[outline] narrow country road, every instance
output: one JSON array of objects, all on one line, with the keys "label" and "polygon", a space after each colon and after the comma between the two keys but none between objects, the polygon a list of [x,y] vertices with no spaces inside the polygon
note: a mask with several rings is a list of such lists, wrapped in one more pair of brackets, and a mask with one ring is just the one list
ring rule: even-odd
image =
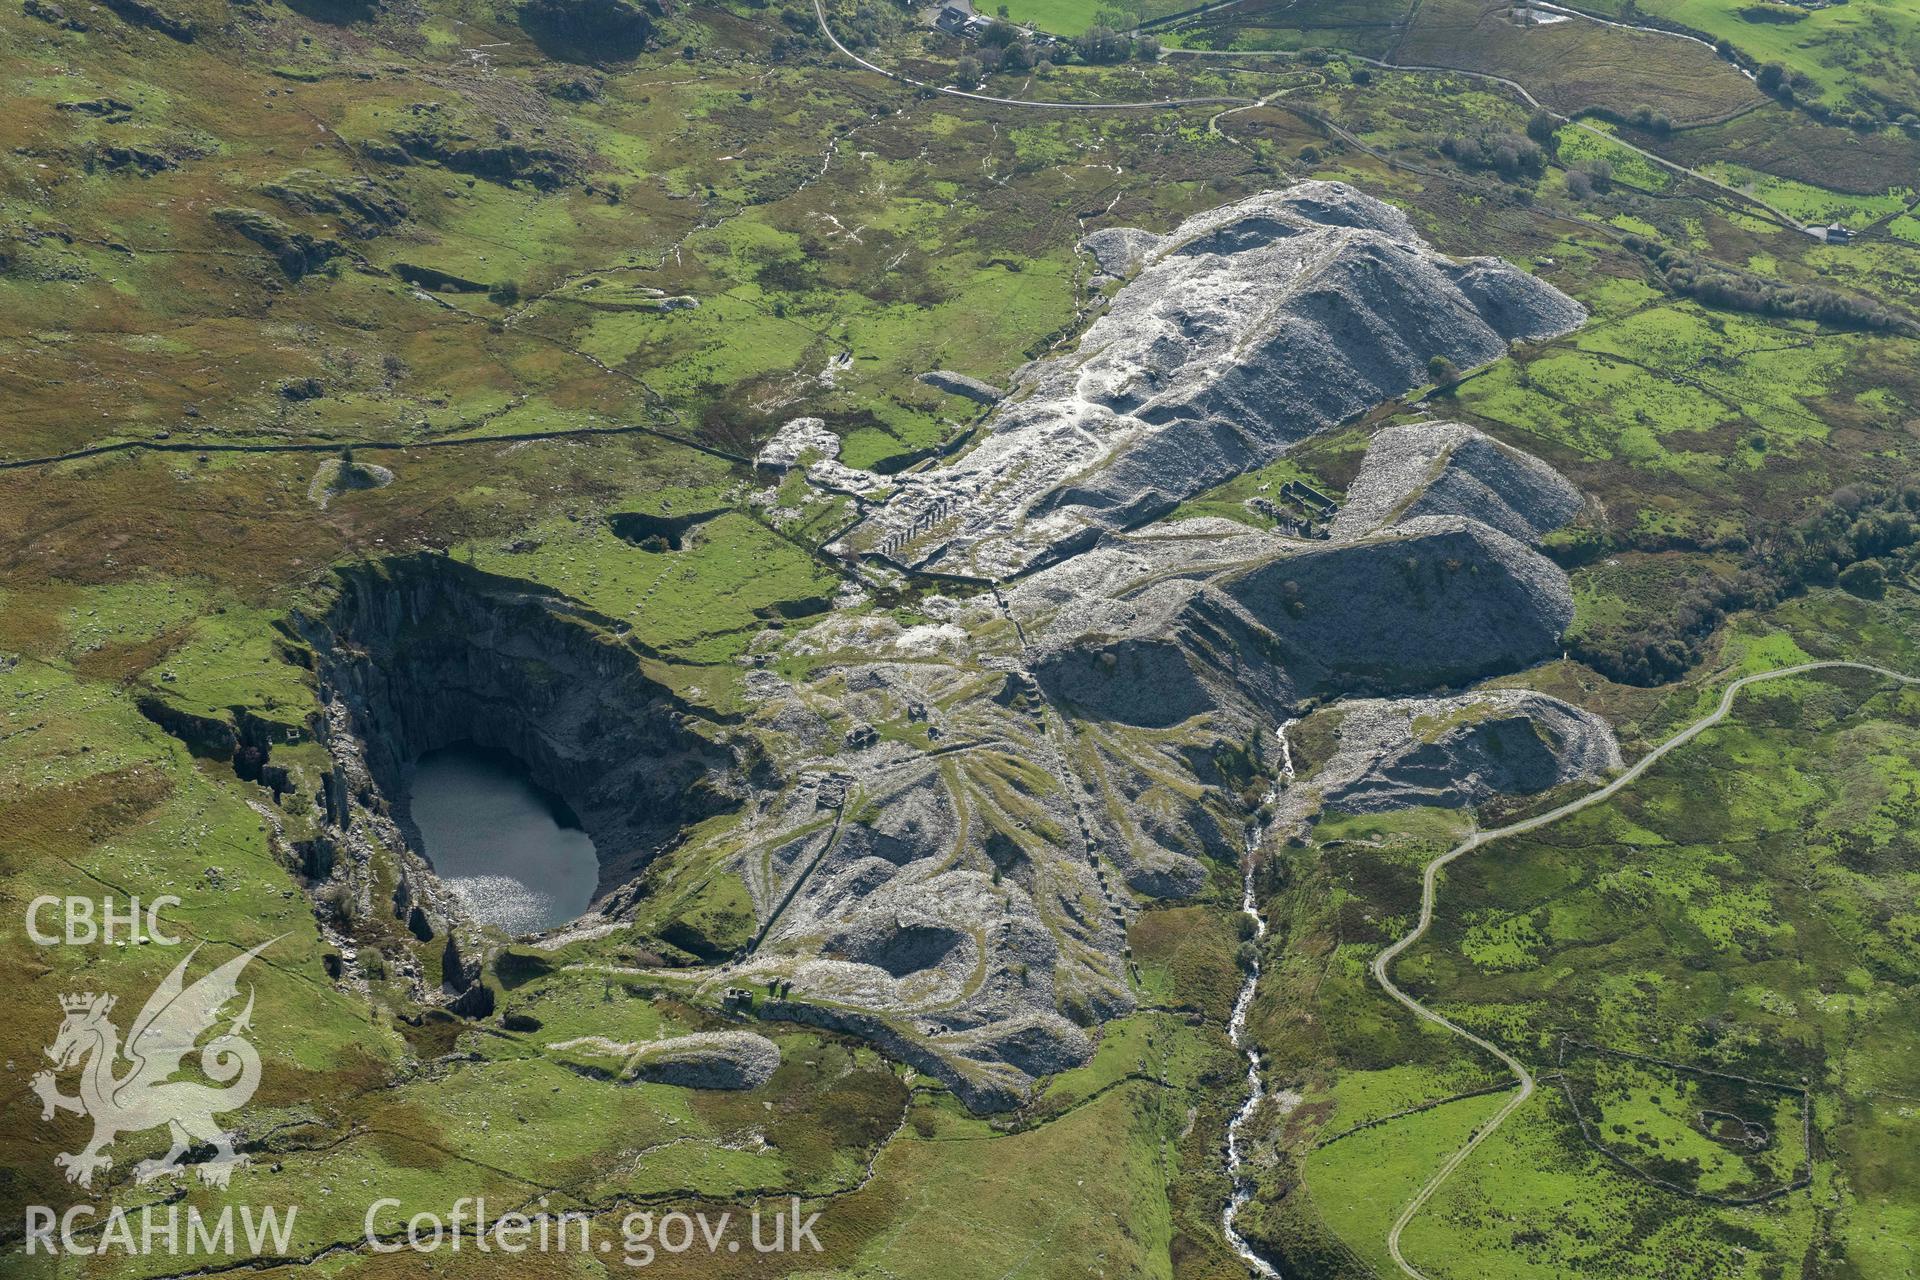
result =
[{"label": "narrow country road", "polygon": [[839,53],[862,68],[897,82],[951,97],[997,105],[1068,111],[1155,110],[1194,105],[1252,105],[1255,100],[1243,97],[1198,97],[1119,102],[1078,102],[1033,100],[999,97],[937,85],[880,66],[859,56],[841,41],[832,29],[825,13],[823,0],[812,0],[821,32]]},{"label": "narrow country road", "polygon": [[[1343,54],[1354,61],[1385,70],[1407,73],[1459,75],[1494,83],[1510,90],[1528,106],[1545,112],[1555,120],[1586,132],[1635,154],[1671,172],[1728,194],[1763,211],[1789,229],[1806,232],[1807,225],[1750,192],[1637,145],[1613,133],[1548,107],[1519,81],[1493,73],[1431,64],[1397,63],[1349,52]],[[1180,49],[1167,51],[1167,58],[1237,58],[1274,56],[1261,51]]]},{"label": "narrow country road", "polygon": [[1373,959],[1371,971],[1388,995],[1422,1019],[1450,1031],[1482,1049],[1503,1063],[1520,1080],[1521,1089],[1472,1135],[1467,1143],[1446,1159],[1395,1220],[1387,1238],[1389,1252],[1403,1273],[1414,1280],[1429,1280],[1401,1252],[1400,1239],[1405,1228],[1452,1173],[1504,1120],[1528,1100],[1537,1085],[1533,1074],[1518,1059],[1491,1042],[1463,1028],[1413,998],[1393,982],[1390,971],[1394,961],[1428,931],[1434,919],[1437,874],[1446,864],[1495,840],[1530,832],[1608,800],[1631,784],[1667,754],[1725,720],[1739,692],[1754,684],[1822,670],[1847,669],[1864,671],[1910,685],[1920,684],[1920,678],[1866,663],[1841,660],[1811,662],[1741,677],[1727,686],[1714,710],[1655,747],[1609,784],[1552,810],[1496,829],[1476,833],[1425,865],[1421,909],[1416,927]]},{"label": "narrow country road", "polygon": [[[1278,94],[1259,99],[1236,96],[1193,97],[1121,102],[1106,101],[1084,102],[1034,100],[994,96],[934,84],[881,66],[860,56],[841,41],[829,23],[822,0],[813,0],[818,27],[836,51],[862,68],[902,84],[955,98],[1002,106],[1071,111],[1156,110],[1198,105],[1216,105],[1246,109],[1265,104]],[[1393,71],[1458,74],[1497,83],[1514,91],[1527,105],[1546,111],[1555,119],[1592,134],[1675,173],[1724,192],[1758,208],[1793,230],[1807,230],[1803,223],[1751,193],[1638,146],[1618,136],[1547,108],[1520,82],[1491,73],[1434,65],[1393,63],[1348,52],[1346,56],[1375,67]],[[1232,57],[1259,56],[1248,51],[1214,50],[1169,50],[1168,57]]]}]

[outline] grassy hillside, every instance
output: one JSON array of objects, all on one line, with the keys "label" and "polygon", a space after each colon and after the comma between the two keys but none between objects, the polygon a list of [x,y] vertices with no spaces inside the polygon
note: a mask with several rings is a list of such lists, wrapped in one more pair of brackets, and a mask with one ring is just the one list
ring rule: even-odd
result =
[{"label": "grassy hillside", "polygon": [[[1599,662],[1711,587],[1766,570],[1782,532],[1913,484],[1920,237],[1912,233],[1914,141],[1899,129],[1853,132],[1773,101],[1704,47],[1579,23],[1521,30],[1474,4],[1246,6],[1175,27],[1167,42],[1249,55],[991,74],[993,96],[1086,103],[1228,98],[1141,111],[1056,111],[941,97],[847,64],[801,5],[608,6],[587,37],[540,5],[8,1],[0,14],[0,656],[0,904],[17,915],[38,894],[174,893],[199,965],[278,936],[251,974],[266,1080],[245,1125],[253,1166],[189,1204],[301,1203],[290,1259],[339,1275],[418,1274],[422,1260],[361,1248],[366,1188],[399,1199],[383,1228],[463,1196],[579,1210],[616,1238],[628,1213],[803,1201],[821,1212],[821,1257],[660,1256],[657,1269],[700,1274],[1242,1276],[1221,1232],[1222,1137],[1245,1083],[1224,1026],[1242,975],[1234,867],[1222,860],[1197,901],[1140,912],[1129,935],[1137,1013],[1098,1028],[1095,1056],[991,1122],[863,1041],[789,1024],[757,1023],[784,1054],[773,1082],[738,1094],[614,1082],[569,1040],[633,1041],[737,1026],[697,981],[639,982],[683,919],[737,942],[746,892],[707,861],[664,859],[635,925],[494,963],[488,1018],[419,1011],[445,976],[445,939],[419,939],[381,890],[366,906],[309,902],[303,870],[328,774],[311,653],[287,625],[342,565],[426,550],[568,598],[618,632],[688,712],[737,731],[757,638],[817,618],[846,582],[819,549],[854,511],[771,484],[747,459],[788,418],[822,417],[854,466],[896,473],[979,424],[982,407],[916,380],[938,367],[996,382],[1075,339],[1105,299],[1076,241],[1099,227],[1168,229],[1193,212],[1305,176],[1341,177],[1401,205],[1444,252],[1507,256],[1579,298],[1594,320],[1412,405],[1393,404],[1177,511],[1263,523],[1246,502],[1290,477],[1342,492],[1374,423],[1426,413],[1469,421],[1563,469],[1594,501],[1549,550],[1574,572],[1577,641]],[[1676,1256],[1711,1274],[1897,1275],[1917,1224],[1911,1178],[1912,776],[1916,707],[1838,676],[1776,687],[1616,804],[1448,874],[1448,922],[1404,967],[1422,993],[1556,1079],[1407,1234],[1408,1253],[1435,1274],[1658,1274]],[[1260,885],[1275,930],[1254,1021],[1272,1086],[1298,1093],[1255,1117],[1258,1194],[1242,1225],[1294,1275],[1382,1272],[1390,1206],[1495,1105],[1498,1073],[1382,1000],[1364,965],[1409,917],[1420,862],[1455,839],[1467,815],[1427,811],[1325,822]],[[1877,599],[1812,580],[1693,619],[1666,685],[1618,685],[1570,659],[1533,674],[1540,687],[1605,713],[1638,748],[1691,715],[1731,667],[1808,653],[1915,662],[1911,548],[1885,548]],[[146,991],[178,960],[156,948],[46,949],[2,932],[9,973],[0,1219],[78,1197],[49,1160],[87,1137],[77,1116],[46,1123],[25,1083],[73,990]],[[1671,15],[1813,77],[1824,101],[1901,100],[1900,15],[1859,0],[1779,27],[1682,6]],[[1792,1172],[1787,1093],[1726,1097],[1709,1070],[1810,1090],[1814,1190],[1738,1212],[1652,1186],[1584,1142],[1580,1117],[1708,1193]],[[1688,295],[1629,234],[1751,278],[1873,299],[1896,323],[1855,325]],[[832,21],[874,61],[943,84],[971,49],[893,6],[838,3]],[[1508,171],[1465,163],[1450,138],[1526,139],[1531,110],[1477,71],[1519,78],[1559,111],[1624,117],[1604,136],[1551,121],[1541,155]],[[1708,171],[1796,218],[1846,221],[1859,238],[1829,246],[1645,153]],[[95,1204],[154,1203],[131,1169],[166,1141],[129,1132]],[[600,1257],[466,1257],[459,1273],[600,1275]],[[107,1255],[88,1275],[183,1275],[217,1260]],[[1736,1152],[1688,1110],[1750,1118],[1783,1144]],[[291,789],[235,771],[237,733],[259,735]],[[1101,11],[1011,4],[1013,17],[1075,32]],[[362,941],[364,982],[336,982],[342,910]],[[916,587],[859,607],[918,621]],[[677,545],[633,531],[633,517],[689,522]],[[1341,48],[1455,71],[1395,72],[1342,57]],[[13,1255],[8,1274],[65,1275],[72,1264]],[[1653,1054],[1684,1065],[1641,1068],[1599,1050]],[[340,483],[348,466],[392,473],[379,484]]]}]

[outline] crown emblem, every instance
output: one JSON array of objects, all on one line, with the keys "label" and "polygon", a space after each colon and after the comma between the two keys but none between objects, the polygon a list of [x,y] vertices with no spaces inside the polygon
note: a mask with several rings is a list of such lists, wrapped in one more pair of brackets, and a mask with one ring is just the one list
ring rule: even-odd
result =
[{"label": "crown emblem", "polygon": [[[241,974],[252,960],[278,939],[270,939],[227,961],[189,985],[185,978],[198,946],[150,993],[123,1043],[109,1016],[117,998],[94,990],[56,996],[66,1016],[45,1052],[53,1067],[33,1074],[29,1087],[40,1102],[43,1121],[65,1112],[93,1119],[93,1137],[77,1152],[56,1154],[54,1162],[70,1182],[89,1190],[96,1175],[114,1163],[106,1151],[120,1134],[162,1128],[175,1140],[165,1156],[141,1161],[132,1171],[138,1183],[183,1173],[182,1158],[193,1144],[212,1143],[214,1155],[191,1166],[204,1185],[226,1188],[233,1170],[247,1163],[247,1154],[235,1150],[235,1134],[220,1125],[215,1116],[243,1108],[258,1087],[262,1063],[258,1052],[247,1038],[254,1006],[252,996],[226,1029],[198,1050],[198,1071],[210,1084],[172,1080],[203,1036],[220,1022],[223,1009],[238,997]],[[79,1071],[79,1095],[60,1093],[58,1074]],[[132,1064],[122,1072],[115,1067],[123,1060]]]}]

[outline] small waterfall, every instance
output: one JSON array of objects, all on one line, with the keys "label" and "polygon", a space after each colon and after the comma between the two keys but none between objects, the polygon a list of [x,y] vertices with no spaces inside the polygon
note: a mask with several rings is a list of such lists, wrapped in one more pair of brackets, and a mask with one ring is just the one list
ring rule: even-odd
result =
[{"label": "small waterfall", "polygon": [[[1266,1280],[1281,1280],[1280,1273],[1254,1251],[1234,1226],[1239,1211],[1253,1198],[1253,1180],[1246,1172],[1240,1132],[1265,1097],[1260,1078],[1259,1051],[1246,1043],[1246,1021],[1260,973],[1259,946],[1267,934],[1267,924],[1258,907],[1254,887],[1254,871],[1262,827],[1257,816],[1248,823],[1243,870],[1242,910],[1254,923],[1255,954],[1252,965],[1235,1002],[1229,1024],[1230,1041],[1248,1057],[1248,1097],[1227,1127],[1227,1167],[1232,1183],[1232,1195],[1222,1214],[1223,1231],[1228,1241],[1254,1274]],[[1287,729],[1295,721],[1289,720],[1276,730],[1282,769],[1268,800],[1293,781],[1294,774]]]}]

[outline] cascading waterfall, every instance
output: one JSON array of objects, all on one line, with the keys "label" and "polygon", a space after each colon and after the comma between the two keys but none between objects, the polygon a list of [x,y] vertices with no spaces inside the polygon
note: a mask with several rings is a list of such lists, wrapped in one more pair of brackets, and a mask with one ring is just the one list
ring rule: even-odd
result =
[{"label": "cascading waterfall", "polygon": [[[1260,1054],[1246,1042],[1245,1024],[1260,974],[1259,945],[1267,934],[1267,924],[1257,905],[1254,887],[1256,857],[1263,829],[1257,816],[1248,825],[1243,871],[1242,911],[1253,921],[1255,946],[1252,964],[1232,1010],[1229,1026],[1230,1041],[1248,1057],[1248,1097],[1227,1128],[1227,1165],[1233,1188],[1222,1218],[1224,1236],[1254,1274],[1266,1280],[1281,1280],[1280,1273],[1248,1244],[1234,1226],[1237,1215],[1253,1196],[1254,1182],[1246,1172],[1240,1133],[1265,1096],[1260,1076]],[[1282,769],[1268,800],[1293,781],[1293,767],[1286,729],[1295,721],[1289,720],[1276,730]]]}]

